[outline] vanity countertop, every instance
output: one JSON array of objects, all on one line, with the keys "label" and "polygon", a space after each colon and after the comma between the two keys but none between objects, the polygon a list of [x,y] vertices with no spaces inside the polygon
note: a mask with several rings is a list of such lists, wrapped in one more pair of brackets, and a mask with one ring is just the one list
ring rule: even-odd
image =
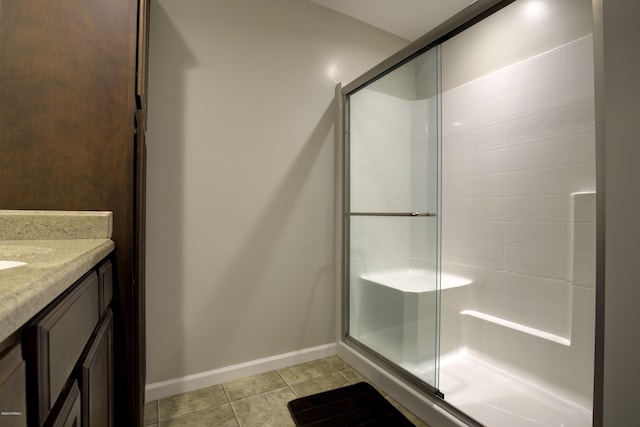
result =
[{"label": "vanity countertop", "polygon": [[0,261],[19,261],[27,264],[16,267],[0,270],[0,343],[16,331],[106,256],[115,249],[111,238],[112,216],[111,212],[14,211],[0,210]]}]

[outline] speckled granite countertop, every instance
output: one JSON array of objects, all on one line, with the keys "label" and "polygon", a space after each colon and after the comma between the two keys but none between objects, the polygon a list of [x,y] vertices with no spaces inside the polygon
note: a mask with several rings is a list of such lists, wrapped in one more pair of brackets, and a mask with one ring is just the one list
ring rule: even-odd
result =
[{"label": "speckled granite countertop", "polygon": [[114,244],[111,238],[112,216],[110,212],[0,211],[0,260],[27,262],[22,266],[0,270],[0,343],[16,331],[114,249]]}]

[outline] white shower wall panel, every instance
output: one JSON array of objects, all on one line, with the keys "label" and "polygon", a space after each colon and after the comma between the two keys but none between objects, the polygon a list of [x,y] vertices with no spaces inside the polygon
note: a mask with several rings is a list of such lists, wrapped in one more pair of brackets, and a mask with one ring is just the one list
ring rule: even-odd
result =
[{"label": "white shower wall panel", "polygon": [[[582,264],[579,254],[573,255],[573,220],[571,216],[571,193],[593,191],[595,187],[592,46],[591,35],[505,68],[443,93],[442,238],[442,258],[445,266],[464,264],[494,271],[491,286],[481,277],[473,277],[476,309],[497,315],[508,316],[508,320],[557,333],[570,331],[570,317],[561,313],[572,312],[570,295],[573,264]],[[544,298],[550,286],[558,288],[556,299]]]},{"label": "white shower wall panel", "polygon": [[[468,297],[451,300],[443,294],[443,331],[462,327],[459,334],[441,333],[443,352],[466,346],[501,359],[523,375],[549,382],[587,402],[590,396],[593,359],[593,329],[595,254],[595,144],[592,37],[588,36],[497,71],[442,93],[442,272],[465,276],[474,282],[466,291]],[[560,337],[572,344],[566,346],[469,316],[455,319],[455,309],[473,310]],[[592,193],[584,196],[573,193]]]},{"label": "white shower wall panel", "polygon": [[521,221],[549,223],[564,222],[569,215],[569,208],[566,195],[550,195],[546,196],[534,196],[512,197],[504,199],[505,205],[505,221]]}]

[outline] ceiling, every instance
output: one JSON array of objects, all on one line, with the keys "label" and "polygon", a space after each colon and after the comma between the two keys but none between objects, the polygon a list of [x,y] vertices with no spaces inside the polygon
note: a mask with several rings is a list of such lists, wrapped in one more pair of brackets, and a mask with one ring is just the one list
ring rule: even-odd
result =
[{"label": "ceiling", "polygon": [[423,35],[473,2],[475,0],[309,0],[314,3],[334,10],[408,40],[412,41]]}]

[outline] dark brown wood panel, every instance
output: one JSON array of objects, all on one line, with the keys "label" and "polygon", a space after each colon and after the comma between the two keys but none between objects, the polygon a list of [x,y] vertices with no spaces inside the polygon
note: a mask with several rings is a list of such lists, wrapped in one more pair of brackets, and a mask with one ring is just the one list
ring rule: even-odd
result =
[{"label": "dark brown wood panel", "polygon": [[[146,207],[146,158],[147,154],[146,141],[146,132],[144,126],[138,126],[138,131],[136,135],[136,218],[135,225],[136,229],[134,247],[134,269],[135,287],[137,291],[134,296],[134,305],[136,309],[137,319],[134,342],[135,346],[134,351],[137,357],[137,365],[139,369],[139,387],[136,391],[136,397],[135,401],[144,403],[145,399],[146,369],[146,337],[145,333],[146,327],[145,295],[146,271],[145,257],[146,239],[145,229]],[[138,121],[142,117],[142,122],[146,121],[142,110],[138,110],[137,115]],[[144,408],[140,407],[139,422],[143,424]]]},{"label": "dark brown wood panel", "polygon": [[113,265],[109,259],[104,262],[99,266],[98,271],[99,282],[100,292],[100,313],[102,314],[107,308],[111,302],[113,294]]},{"label": "dark brown wood panel", "polygon": [[112,321],[113,317],[111,312],[108,308],[95,334],[84,358],[81,362],[80,373],[80,387],[82,394],[82,410],[83,426],[92,427],[114,427],[113,410],[113,383],[112,358]]},{"label": "dark brown wood panel", "polygon": [[51,416],[46,422],[45,427],[82,427],[81,412],[81,396],[77,381],[74,381],[69,388],[64,391],[63,396],[60,400],[59,404],[54,409]]},{"label": "dark brown wood panel", "polygon": [[[135,34],[132,30],[131,17],[135,5],[129,1],[69,0],[62,2],[46,2],[22,0],[0,3],[0,113],[0,143],[4,152],[0,159],[0,177],[9,176],[9,180],[2,179],[2,207],[11,207],[18,204],[22,207],[56,209],[63,205],[67,209],[108,209],[115,201],[121,210],[130,209],[133,187],[133,148],[131,144],[134,110],[133,86]],[[116,219],[120,228],[125,228],[122,220]]]},{"label": "dark brown wood panel", "polygon": [[139,122],[139,127],[146,131],[146,121],[147,103],[148,83],[147,79],[148,71],[148,54],[149,32],[149,0],[139,0],[138,32],[137,82],[136,89],[139,99],[139,109],[144,112],[143,120]]}]

